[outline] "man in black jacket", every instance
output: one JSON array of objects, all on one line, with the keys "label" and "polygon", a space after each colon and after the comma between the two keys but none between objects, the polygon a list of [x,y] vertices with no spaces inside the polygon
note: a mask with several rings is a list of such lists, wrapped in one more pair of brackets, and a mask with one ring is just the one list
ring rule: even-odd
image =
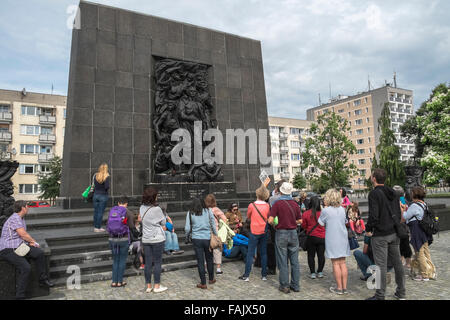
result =
[{"label": "man in black jacket", "polygon": [[405,277],[399,248],[400,240],[396,233],[394,218],[399,223],[401,218],[401,214],[399,198],[393,189],[384,185],[386,178],[386,171],[382,169],[375,169],[372,174],[371,179],[375,189],[369,193],[368,201],[369,203],[369,216],[365,231],[373,233],[371,242],[375,264],[379,268],[380,276],[377,276],[376,293],[374,297],[367,300],[384,300],[386,287],[386,276],[388,259],[393,266],[395,271],[395,279],[397,287],[394,297],[401,300],[405,299]]}]

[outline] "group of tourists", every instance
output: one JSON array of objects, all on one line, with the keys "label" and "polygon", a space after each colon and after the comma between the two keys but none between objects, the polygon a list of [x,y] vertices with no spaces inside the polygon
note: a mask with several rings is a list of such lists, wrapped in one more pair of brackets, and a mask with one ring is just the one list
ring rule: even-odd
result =
[{"label": "group of tourists", "polygon": [[[277,182],[272,193],[268,191],[269,178],[256,191],[256,201],[249,204],[245,222],[236,202],[231,205],[226,213],[219,209],[214,194],[192,199],[185,222],[186,243],[192,242],[195,253],[200,281],[196,288],[204,289],[217,281],[216,276],[222,274],[222,258],[240,258],[246,263],[239,280],[249,282],[253,266],[261,266],[261,281],[279,271],[279,290],[286,294],[300,291],[300,277],[299,250],[306,250],[311,279],[322,279],[326,258],[331,260],[335,285],[329,288],[330,292],[339,295],[348,294],[348,274],[346,259],[353,254],[362,273],[361,280],[367,281],[373,274],[368,267],[373,266],[380,282],[374,295],[370,300],[385,299],[387,270],[394,270],[396,286],[394,298],[405,299],[405,267],[410,269],[415,281],[426,281],[436,278],[436,270],[431,260],[429,248],[433,241],[432,235],[423,226],[422,220],[426,220],[429,209],[424,201],[426,193],[422,187],[414,187],[411,193],[412,203],[406,204],[403,188],[396,186],[392,188],[385,186],[386,172],[380,168],[372,171],[371,180],[374,186],[368,197],[369,212],[368,221],[364,224],[357,202],[351,202],[344,190],[329,189],[321,200],[317,195],[307,200],[302,193],[299,202],[292,198],[293,185],[283,180]],[[135,266],[145,271],[146,292],[160,293],[169,289],[161,284],[161,276],[163,255],[182,254],[172,220],[168,215],[166,205],[158,203],[158,190],[152,187],[144,189],[141,206],[137,215],[128,210],[129,199],[125,196],[120,197],[116,205],[109,210],[106,229],[102,229],[103,212],[108,201],[109,177],[107,165],[103,163],[94,177],[94,232],[108,232],[113,261],[111,288],[123,287],[128,284],[123,281],[127,258],[130,251],[135,253]],[[37,242],[26,231],[25,217],[28,211],[25,201],[17,201],[14,207],[14,213],[3,225],[0,242],[0,256],[19,269],[17,298],[24,299],[31,268],[28,259],[35,259],[41,285],[52,286],[47,274],[44,255]],[[364,250],[357,250],[351,240],[359,236],[364,236]],[[415,255],[413,261],[410,243],[414,249]],[[29,250],[22,251],[24,244]]]}]

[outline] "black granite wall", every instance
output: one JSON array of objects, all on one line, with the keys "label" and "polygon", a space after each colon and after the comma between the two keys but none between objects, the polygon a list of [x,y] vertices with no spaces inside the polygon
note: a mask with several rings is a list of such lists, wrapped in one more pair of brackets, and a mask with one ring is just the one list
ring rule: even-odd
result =
[{"label": "black granite wall", "polygon": [[[152,182],[152,142],[154,138],[151,121],[154,108],[154,86],[153,71],[154,57],[166,57],[212,65],[209,82],[219,128],[224,134],[227,128],[258,128],[268,129],[268,120],[262,60],[261,45],[258,41],[182,23],[82,1],[80,5],[81,28],[73,30],[63,162],[63,172],[61,196],[65,198],[79,198],[88,185],[93,174],[102,162],[109,163],[112,180],[111,195],[141,195],[145,183]],[[223,165],[225,180],[235,182],[237,192],[252,192],[259,184],[260,164],[254,165]],[[268,153],[270,156],[270,139],[268,135]]]}]

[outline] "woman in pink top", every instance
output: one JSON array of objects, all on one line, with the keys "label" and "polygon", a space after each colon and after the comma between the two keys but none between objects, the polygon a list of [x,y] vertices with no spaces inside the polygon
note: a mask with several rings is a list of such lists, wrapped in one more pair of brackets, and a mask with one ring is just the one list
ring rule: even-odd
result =
[{"label": "woman in pink top", "polygon": [[346,193],[346,190],[345,189],[341,189],[342,204],[341,205],[342,207],[347,208],[347,207],[352,205],[352,203],[349,199]]},{"label": "woman in pink top", "polygon": [[[214,195],[212,194],[208,194],[205,199],[205,203],[207,207],[211,209],[214,215],[216,222],[216,231],[218,231],[219,227],[219,221],[220,219],[227,223],[227,219],[225,215],[217,206],[216,199]],[[222,256],[222,251],[219,249],[214,249],[213,252],[214,264],[216,264],[217,270],[216,269],[216,274],[223,274],[223,271],[221,270]]]},{"label": "woman in pink top", "polygon": [[245,281],[249,281],[249,274],[250,274],[256,249],[258,246],[261,258],[262,276],[263,281],[267,280],[267,237],[268,235],[267,222],[270,211],[270,205],[265,200],[269,198],[270,194],[266,187],[263,185],[256,190],[256,194],[257,200],[249,205],[247,213],[247,221],[249,218],[251,222],[247,257],[244,275],[238,278]]}]

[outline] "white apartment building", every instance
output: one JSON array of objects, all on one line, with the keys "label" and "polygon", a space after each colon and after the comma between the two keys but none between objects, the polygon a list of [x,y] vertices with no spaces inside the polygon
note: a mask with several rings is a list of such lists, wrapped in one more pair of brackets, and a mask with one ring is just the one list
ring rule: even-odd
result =
[{"label": "white apartment building", "polygon": [[[291,181],[298,172],[302,172],[301,165],[301,153],[305,151],[305,146],[306,140],[309,136],[309,129],[313,121],[287,118],[273,117],[269,116],[269,122],[271,142],[271,151],[275,182],[281,179]],[[313,173],[315,169],[314,167],[309,167],[302,173]]]},{"label": "white apartment building", "polygon": [[19,167],[12,179],[14,187],[14,199],[19,200],[37,200],[40,194],[38,182],[38,174],[49,170],[48,164],[54,156],[62,157],[63,149],[66,112],[66,96],[45,94],[20,91],[4,90],[0,89],[0,149],[2,160],[14,160],[19,162]]}]

